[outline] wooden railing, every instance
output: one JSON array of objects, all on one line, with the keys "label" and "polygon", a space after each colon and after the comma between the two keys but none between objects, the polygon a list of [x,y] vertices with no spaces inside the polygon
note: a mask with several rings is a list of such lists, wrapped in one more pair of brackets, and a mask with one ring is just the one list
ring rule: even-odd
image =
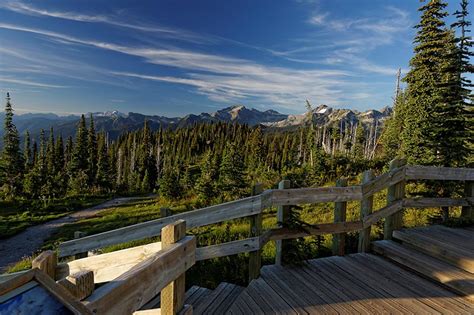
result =
[{"label": "wooden railing", "polygon": [[[285,240],[314,235],[333,234],[333,254],[344,255],[345,232],[359,231],[359,252],[369,251],[371,226],[384,218],[384,238],[390,239],[393,231],[402,228],[402,209],[413,208],[462,206],[462,216],[474,219],[473,196],[474,168],[447,168],[412,166],[404,165],[403,160],[393,160],[390,165],[390,171],[377,177],[369,170],[363,173],[361,185],[347,186],[347,180],[339,180],[335,187],[291,189],[288,181],[281,181],[279,189],[262,191],[261,186],[255,187],[253,196],[235,201],[170,216],[68,241],[59,245],[59,257],[75,255],[107,246],[160,235],[163,241],[109,253],[74,260],[56,265],[56,257],[50,258],[55,253],[50,252],[47,260],[43,255],[36,259],[33,266],[45,271],[52,277],[67,286],[67,282],[76,283],[69,278],[87,271],[93,273],[93,284],[108,283],[80,297],[85,299],[83,303],[93,312],[129,313],[137,310],[161,291],[162,314],[174,314],[183,309],[184,285],[184,272],[197,261],[249,252],[249,280],[259,277],[261,262],[261,250],[268,241],[276,241],[276,263],[281,263],[286,249]],[[334,202],[334,222],[311,225],[303,230],[291,230],[284,225],[268,230],[262,230],[262,213],[267,208],[276,206],[278,221],[285,223],[292,205]],[[185,237],[185,230],[193,228],[245,217],[250,219],[250,238],[204,247],[196,248],[195,237]],[[466,189],[464,198],[405,198],[405,186],[407,180],[444,180],[465,181]],[[346,221],[347,201],[361,200],[360,220]],[[377,210],[373,210],[373,195],[387,188],[387,205]],[[54,267],[49,266],[54,260]]]}]

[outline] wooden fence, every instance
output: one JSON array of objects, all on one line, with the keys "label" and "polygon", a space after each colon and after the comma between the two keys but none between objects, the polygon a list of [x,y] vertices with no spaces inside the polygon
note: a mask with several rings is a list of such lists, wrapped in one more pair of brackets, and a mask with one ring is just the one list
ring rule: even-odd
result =
[{"label": "wooden fence", "polygon": [[[249,252],[249,281],[259,276],[262,248],[268,241],[277,241],[277,252],[276,263],[280,263],[285,253],[285,240],[314,235],[334,234],[333,254],[344,255],[345,232],[359,231],[359,252],[368,251],[370,244],[370,230],[372,225],[384,218],[384,239],[391,239],[393,231],[401,228],[403,209],[412,208],[462,206],[462,216],[474,219],[473,198],[474,168],[446,168],[405,165],[404,160],[393,160],[390,165],[390,171],[375,178],[372,171],[363,172],[361,185],[347,186],[347,180],[339,180],[335,187],[291,189],[288,181],[281,181],[279,189],[262,191],[261,186],[255,187],[253,196],[235,201],[170,216],[64,242],[59,245],[59,257],[78,255],[107,246],[160,235],[163,241],[58,264],[53,252],[35,259],[34,266],[48,273],[53,278],[63,283],[77,283],[74,277],[88,272],[93,274],[93,284],[107,283],[94,291],[79,296],[91,312],[100,313],[106,310],[118,314],[135,312],[161,291],[162,303],[162,314],[175,314],[179,312],[192,312],[191,308],[183,306],[184,272],[197,261]],[[302,230],[292,230],[283,226],[263,231],[262,226],[262,212],[267,208],[276,206],[278,220],[284,223],[292,206],[302,204],[326,203],[335,202],[334,222],[312,225]],[[250,220],[250,238],[204,247],[196,248],[196,239],[185,235],[186,230],[219,222],[246,217]],[[405,198],[405,182],[414,180],[444,180],[465,182],[465,196],[461,198]],[[347,201],[361,201],[360,219],[356,221],[346,221]],[[373,195],[387,188],[387,204],[380,209],[373,210]]]}]

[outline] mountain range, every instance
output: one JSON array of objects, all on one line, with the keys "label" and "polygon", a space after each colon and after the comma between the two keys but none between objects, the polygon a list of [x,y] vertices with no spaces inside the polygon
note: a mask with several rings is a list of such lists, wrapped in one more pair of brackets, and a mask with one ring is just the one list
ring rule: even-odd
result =
[{"label": "mountain range", "polygon": [[[325,105],[321,105],[304,114],[298,115],[286,115],[273,110],[260,111],[240,105],[225,108],[212,113],[202,113],[198,115],[190,114],[183,117],[167,117],[155,115],[147,115],[130,112],[126,114],[118,111],[98,112],[92,114],[94,118],[96,130],[108,132],[110,138],[115,138],[125,131],[131,131],[141,129],[146,119],[151,129],[156,130],[160,128],[182,128],[190,126],[196,123],[227,122],[231,123],[235,122],[252,126],[260,125],[264,128],[272,130],[293,129],[308,123],[310,119],[318,126],[331,125],[339,122],[342,127],[347,124],[354,125],[360,122],[365,126],[375,125],[382,126],[385,119],[391,115],[392,110],[389,106],[379,110],[370,110],[363,112],[347,109],[336,109]],[[14,122],[21,135],[28,130],[35,139],[43,128],[48,131],[52,126],[56,133],[65,137],[74,136],[78,121],[80,117],[76,115],[62,116],[49,113],[30,113],[14,116]],[[0,121],[3,121],[4,113],[0,113]],[[1,137],[4,130],[0,130]]]}]

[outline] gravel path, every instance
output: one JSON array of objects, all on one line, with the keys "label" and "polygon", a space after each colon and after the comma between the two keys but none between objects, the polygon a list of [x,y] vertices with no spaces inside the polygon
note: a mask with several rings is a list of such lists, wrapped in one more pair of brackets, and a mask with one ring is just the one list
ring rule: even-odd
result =
[{"label": "gravel path", "polygon": [[143,197],[123,197],[121,198],[116,198],[93,207],[75,212],[67,216],[38,225],[32,226],[22,232],[11,237],[0,241],[0,273],[5,271],[8,265],[15,263],[22,259],[23,257],[31,255],[40,249],[43,244],[53,233],[57,229],[63,225],[83,219],[92,217],[101,211],[110,208],[136,200],[143,200]]}]

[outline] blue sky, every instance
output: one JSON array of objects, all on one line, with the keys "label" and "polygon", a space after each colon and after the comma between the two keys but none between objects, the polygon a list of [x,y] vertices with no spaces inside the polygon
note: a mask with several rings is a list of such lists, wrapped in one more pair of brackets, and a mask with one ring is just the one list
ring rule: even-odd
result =
[{"label": "blue sky", "polygon": [[[262,110],[271,108],[285,113],[300,113],[304,111],[306,98],[314,105],[323,104],[360,110],[391,105],[397,69],[407,70],[412,51],[413,26],[417,23],[420,1],[350,0],[319,1],[315,0],[186,0],[113,1],[107,0],[85,1],[51,1],[1,0],[0,5],[0,92],[11,91],[14,105],[18,112],[54,112],[62,114],[115,110],[174,116],[190,113],[211,112],[230,105],[241,104]],[[451,14],[457,9],[458,1],[450,1],[448,9]]]}]

